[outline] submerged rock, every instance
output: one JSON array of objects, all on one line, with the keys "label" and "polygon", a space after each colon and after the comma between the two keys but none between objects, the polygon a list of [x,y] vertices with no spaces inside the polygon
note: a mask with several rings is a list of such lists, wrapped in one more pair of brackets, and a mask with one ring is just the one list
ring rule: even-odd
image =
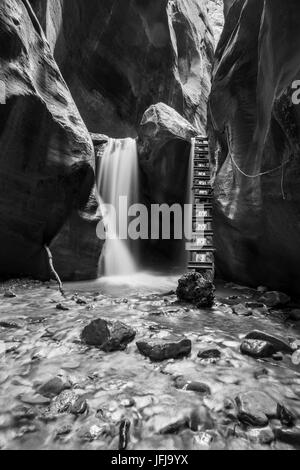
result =
[{"label": "submerged rock", "polygon": [[161,361],[169,359],[176,359],[182,357],[188,356],[191,352],[192,344],[189,339],[172,336],[172,337],[161,339],[151,339],[137,342],[137,346],[140,353],[149,358],[153,361]]},{"label": "submerged rock", "polygon": [[204,395],[211,395],[211,391],[210,387],[206,384],[201,382],[195,381],[191,381],[187,380],[184,376],[177,376],[175,380],[175,387],[180,390],[183,390],[195,392]]},{"label": "submerged rock", "polygon": [[261,429],[251,429],[251,430],[247,432],[247,435],[251,441],[257,442],[261,444],[262,445],[268,445],[272,443],[274,441],[275,437],[273,430],[269,426]]},{"label": "submerged rock", "polygon": [[256,358],[264,358],[271,357],[276,351],[276,350],[272,344],[266,341],[257,340],[251,339],[247,339],[242,342],[241,346],[241,350],[242,354],[250,356]]},{"label": "submerged rock", "polygon": [[119,450],[126,450],[128,445],[130,436],[129,435],[131,423],[130,420],[126,419],[125,419],[121,421],[119,429],[119,447],[118,445]]},{"label": "submerged rock", "polygon": [[237,404],[238,410],[238,418],[242,423],[254,426],[260,427],[264,427],[268,425],[270,418],[275,418],[277,415],[277,404],[270,396],[263,392],[257,391],[251,391],[239,394],[235,399]]},{"label": "submerged rock", "polygon": [[[6,276],[26,275],[44,280],[50,277],[49,267],[44,244],[50,245],[54,238],[60,234],[64,224],[69,224],[73,239],[63,236],[59,252],[53,244],[52,250],[57,270],[63,279],[74,258],[85,258],[85,252],[100,245],[100,240],[96,236],[95,229],[90,240],[83,227],[86,213],[85,207],[90,198],[94,183],[94,151],[89,134],[64,80],[40,25],[30,7],[30,1],[1,0],[0,19],[1,42],[0,53],[0,82],[5,83],[6,105],[1,105],[0,126],[0,185],[2,189],[0,197],[0,214],[1,218],[0,237],[0,274]],[[86,279],[97,275],[97,262],[101,252],[97,249],[98,257],[92,267],[90,259],[85,268]],[[63,257],[65,252],[69,252],[62,263],[56,263]]]},{"label": "submerged rock", "polygon": [[283,405],[284,404],[278,403],[277,408],[277,416],[281,423],[285,426],[289,427],[293,427],[296,423],[297,419],[293,412],[292,412]]},{"label": "submerged rock", "polygon": [[58,395],[63,391],[71,388],[71,384],[70,381],[61,377],[55,377],[51,379],[50,379],[40,386],[37,390],[39,394],[50,398],[54,397]]},{"label": "submerged rock", "polygon": [[219,349],[215,348],[205,348],[207,349],[200,350],[198,353],[198,358],[203,359],[220,359],[221,357],[221,352]]},{"label": "submerged rock", "polygon": [[209,308],[213,306],[214,302],[214,296],[215,288],[212,282],[208,280],[199,273],[193,273],[195,272],[184,275],[178,282],[178,287],[176,293],[179,300],[184,302],[188,302],[194,304],[199,308]]},{"label": "submerged rock", "polygon": [[176,434],[184,430],[189,428],[189,421],[188,417],[182,416],[183,417],[174,416],[176,417],[169,416],[171,417],[162,417],[162,425],[160,429],[158,429],[159,434]]},{"label": "submerged rock", "polygon": [[68,311],[69,309],[69,307],[62,303],[60,303],[56,305],[56,309],[62,311]]},{"label": "submerged rock", "polygon": [[275,336],[258,330],[255,330],[251,332],[244,338],[247,340],[257,340],[269,343],[273,346],[274,350],[274,352],[281,352],[289,354],[293,354],[293,350],[292,348],[287,342],[282,339]]},{"label": "submerged rock", "polygon": [[252,314],[252,309],[247,307],[246,306],[242,304],[238,304],[233,307],[232,308],[233,313],[239,316],[251,316]]},{"label": "submerged rock", "polygon": [[102,319],[98,319],[93,321],[83,329],[81,336],[82,341],[88,345],[92,346],[96,346],[106,352],[121,350],[124,350],[130,342],[134,340],[136,333],[134,330],[123,323],[118,321],[110,322]]},{"label": "submerged rock", "polygon": [[82,414],[87,410],[87,403],[85,399],[74,392],[70,390],[65,390],[59,394],[52,402],[49,410],[52,415],[60,414],[65,413],[70,413],[75,415]]},{"label": "submerged rock", "polygon": [[274,432],[276,439],[287,444],[289,444],[295,446],[300,446],[300,427],[290,428],[292,429],[276,428]]},{"label": "submerged rock", "polygon": [[214,429],[214,422],[210,412],[206,406],[202,405],[196,407],[191,411],[190,418],[190,427],[192,431],[196,432],[200,430],[204,431]]},{"label": "submerged rock", "polygon": [[187,391],[191,391],[204,395],[211,395],[211,390],[209,386],[207,384],[199,382],[194,381],[188,383],[185,388]]},{"label": "submerged rock", "polygon": [[294,352],[292,356],[291,360],[294,365],[299,365],[300,363],[300,350],[298,350]]},{"label": "submerged rock", "polygon": [[30,393],[25,393],[20,396],[20,399],[23,403],[31,405],[46,405],[50,403],[50,399],[45,397],[38,394]]},{"label": "submerged rock", "polygon": [[1,328],[12,329],[20,329],[22,327],[21,325],[17,323],[12,321],[7,320],[5,321],[0,321],[0,326]]},{"label": "submerged rock", "polygon": [[15,298],[16,296],[16,294],[10,289],[4,292],[4,298]]},{"label": "submerged rock", "polygon": [[290,319],[296,322],[300,322],[300,309],[295,309],[290,312],[289,317]]}]

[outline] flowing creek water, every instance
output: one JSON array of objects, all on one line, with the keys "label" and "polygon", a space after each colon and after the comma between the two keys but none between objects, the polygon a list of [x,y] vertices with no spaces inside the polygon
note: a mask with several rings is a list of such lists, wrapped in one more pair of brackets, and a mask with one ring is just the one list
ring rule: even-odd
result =
[{"label": "flowing creek water", "polygon": [[[18,283],[12,287],[17,297],[9,298],[2,296],[8,285],[1,287],[0,323],[0,447],[6,449],[117,449],[119,444],[119,424],[125,417],[132,422],[128,449],[142,449],[269,448],[250,438],[245,429],[224,415],[224,399],[234,399],[241,391],[262,390],[284,404],[300,416],[300,367],[292,364],[290,356],[285,356],[281,363],[274,360],[255,360],[240,353],[240,341],[247,332],[257,329],[289,338],[300,339],[300,332],[294,324],[286,321],[285,315],[279,311],[269,316],[257,314],[250,317],[240,317],[231,313],[229,296],[238,296],[234,303],[255,299],[256,292],[250,289],[225,286],[223,282],[217,285],[216,306],[209,310],[198,310],[189,305],[178,303],[176,297],[171,291],[176,288],[177,276],[158,276],[141,273],[130,278],[119,277],[105,278],[92,283],[66,284],[67,300],[62,299],[54,283]],[[137,330],[136,339],[122,352],[106,353],[83,344],[79,335],[86,324],[97,318],[120,320]],[[49,412],[49,400],[36,393],[37,387],[48,379],[62,374],[70,383],[73,391],[86,399],[89,408],[82,414],[62,413],[58,415]],[[193,344],[191,357],[154,363],[140,355],[135,344],[136,340],[152,337],[163,338],[171,332],[186,336]],[[210,433],[214,436],[211,444],[203,440],[203,434],[188,429],[161,435],[161,430],[175,420],[189,415],[197,408],[208,415],[212,423]],[[177,389],[174,385],[174,378],[184,376],[189,380],[199,380],[211,388],[211,396],[204,397],[195,392]],[[197,356],[198,350],[206,347],[217,346],[222,352],[221,360],[200,360]],[[272,448],[293,448],[287,444],[272,442]],[[70,310],[62,311],[56,307],[61,303]]]}]

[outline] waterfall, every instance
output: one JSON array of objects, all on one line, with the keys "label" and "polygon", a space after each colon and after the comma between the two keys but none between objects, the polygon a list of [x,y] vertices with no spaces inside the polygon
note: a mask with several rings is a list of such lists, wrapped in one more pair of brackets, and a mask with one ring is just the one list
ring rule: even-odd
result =
[{"label": "waterfall", "polygon": [[110,139],[103,154],[99,168],[97,181],[100,200],[100,207],[104,204],[109,204],[115,208],[116,214],[116,220],[109,215],[107,216],[106,223],[109,228],[110,234],[106,241],[101,262],[105,276],[126,275],[132,274],[137,271],[136,256],[134,249],[134,243],[128,239],[123,239],[124,236],[123,231],[118,222],[124,220],[122,226],[128,227],[128,221],[127,212],[120,207],[120,198],[127,197],[128,208],[133,204],[137,203],[139,194],[138,173],[138,164],[137,145],[136,140],[129,138],[125,139]]}]

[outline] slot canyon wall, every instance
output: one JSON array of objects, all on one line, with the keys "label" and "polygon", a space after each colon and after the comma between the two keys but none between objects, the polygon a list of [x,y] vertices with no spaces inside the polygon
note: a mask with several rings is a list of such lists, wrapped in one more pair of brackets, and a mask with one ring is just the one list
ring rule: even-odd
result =
[{"label": "slot canyon wall", "polygon": [[300,107],[292,102],[292,82],[300,79],[300,3],[296,0],[281,1],[277,0],[237,0],[229,2],[224,30],[216,52],[212,89],[209,105],[209,129],[212,153],[216,167],[215,188],[215,217],[214,222],[217,268],[222,277],[254,286],[263,285],[296,293],[299,292],[300,273],[299,269],[300,261],[299,239],[300,235],[300,193],[298,188],[300,172],[299,146],[300,130]]},{"label": "slot canyon wall", "polygon": [[[92,141],[50,50],[49,46],[40,26],[27,0],[0,0],[0,81],[5,83],[5,104],[0,104],[0,276],[31,276],[43,279],[50,278],[46,253],[42,245],[50,243],[67,221],[74,224],[73,236],[78,238],[73,244],[74,252],[71,245],[64,247],[70,265],[80,259],[82,264],[88,264],[89,275],[93,272],[98,263],[94,259],[100,252],[100,245],[96,243],[83,249],[82,240],[78,235],[78,225],[82,228],[82,233],[95,232],[97,217],[97,207],[93,198],[92,190],[94,182],[94,155]],[[68,269],[66,264],[63,273]]]},{"label": "slot canyon wall", "polygon": [[69,87],[83,119],[90,132],[108,134],[111,138],[136,137],[138,126],[146,109],[150,106],[159,102],[166,103],[201,130],[205,131],[206,121],[206,106],[210,88],[211,66],[213,58],[213,32],[208,20],[206,0],[88,0],[30,0],[39,20],[47,35],[56,60]]}]

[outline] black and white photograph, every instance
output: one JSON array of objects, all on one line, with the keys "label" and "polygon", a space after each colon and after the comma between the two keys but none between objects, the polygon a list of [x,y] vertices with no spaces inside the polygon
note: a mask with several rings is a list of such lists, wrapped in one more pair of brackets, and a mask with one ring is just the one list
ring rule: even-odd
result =
[{"label": "black and white photograph", "polygon": [[100,465],[107,467],[155,468],[199,466],[202,451],[280,451],[300,451],[300,0],[0,0],[0,451],[100,451]]}]

